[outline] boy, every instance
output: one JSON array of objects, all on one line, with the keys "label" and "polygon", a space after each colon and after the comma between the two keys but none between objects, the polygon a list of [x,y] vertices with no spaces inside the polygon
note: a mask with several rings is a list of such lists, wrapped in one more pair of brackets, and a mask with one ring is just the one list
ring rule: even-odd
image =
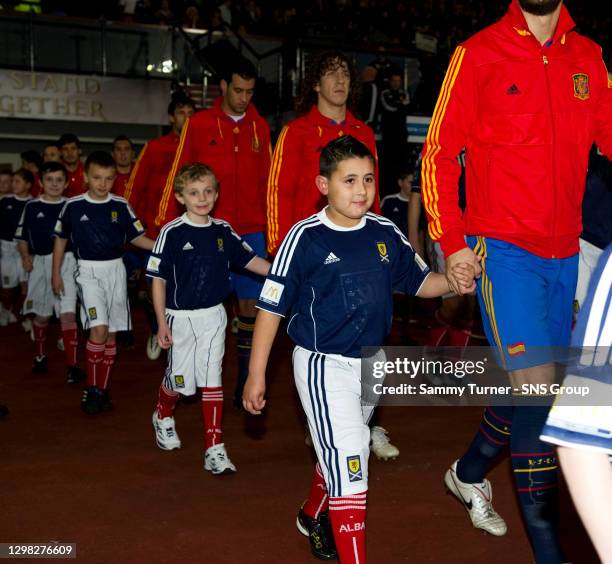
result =
[{"label": "boy", "polygon": [[23,269],[17,247],[17,242],[14,238],[23,210],[30,197],[29,192],[34,182],[34,178],[31,172],[22,168],[14,173],[12,180],[12,194],[5,195],[0,201],[0,227],[1,255],[0,270],[2,274],[1,285],[1,299],[4,309],[0,325],[5,325],[18,321],[15,313],[20,311],[21,305],[15,303],[15,296],[16,288],[20,286],[21,301],[25,296],[27,289],[27,274]]},{"label": "boy", "polygon": [[15,237],[18,241],[18,250],[21,257],[24,271],[29,273],[28,290],[23,311],[24,315],[34,313],[33,331],[36,350],[32,370],[33,374],[44,374],[48,372],[46,351],[46,343],[49,320],[54,311],[60,318],[67,372],[67,383],[74,383],[84,380],[84,374],[77,365],[76,286],[74,280],[76,265],[72,251],[68,247],[61,265],[61,276],[64,288],[64,294],[58,298],[54,295],[51,283],[52,269],[53,235],[57,220],[66,200],[62,195],[68,184],[68,175],[64,166],[58,162],[47,162],[42,165],[40,170],[43,192],[41,196],[26,203]]},{"label": "boy", "polygon": [[400,191],[386,196],[381,200],[381,214],[394,223],[399,228],[403,235],[408,236],[408,208],[414,175],[414,170],[408,167],[400,169],[397,176],[397,181]]},{"label": "boy", "polygon": [[256,256],[254,252],[232,229],[228,223],[209,216],[219,195],[217,179],[208,166],[197,163],[184,166],[176,177],[174,187],[176,200],[186,207],[186,213],[162,228],[147,266],[147,274],[152,280],[153,302],[159,328],[157,336],[161,348],[169,349],[168,365],[159,393],[159,400],[152,419],[157,445],[164,450],[180,449],[181,443],[175,429],[173,414],[179,394],[193,395],[196,386],[202,387],[201,406],[205,432],[204,468],[215,475],[235,472],[236,468],[229,459],[222,438],[221,422],[223,405],[221,369],[227,320],[223,302],[231,292],[229,265],[245,269],[263,276],[267,274],[270,266],[268,262]]},{"label": "boy", "polygon": [[[443,275],[431,273],[393,223],[368,211],[375,198],[375,168],[373,154],[351,135],[329,142],[321,151],[319,175],[315,184],[328,201],[327,208],[292,227],[280,248],[260,296],[249,375],[244,394],[244,407],[252,414],[259,414],[265,405],[265,372],[269,353],[282,316],[291,313],[288,332],[297,345],[293,354],[296,385],[308,422],[318,459],[310,495],[298,513],[297,528],[309,538],[313,554],[323,560],[338,557],[343,564],[365,561],[365,516],[370,432],[366,422],[373,410],[362,413],[360,379],[360,347],[381,345],[391,326],[393,289],[424,297],[436,297],[450,291]],[[328,505],[333,537],[328,538],[326,510]]]},{"label": "boy", "polygon": [[144,236],[144,228],[125,199],[110,194],[116,172],[115,164],[110,154],[98,150],[87,158],[84,170],[87,187],[87,193],[68,200],[60,214],[55,230],[56,237],[53,252],[53,288],[56,294],[63,295],[65,290],[61,274],[61,266],[69,239],[77,261],[76,281],[82,307],[81,316],[84,328],[90,331],[86,349],[86,368],[87,386],[81,402],[81,409],[90,416],[112,408],[108,394],[109,378],[116,354],[115,336],[117,331],[130,330],[131,323],[127,292],[126,272],[122,260],[125,244],[129,242],[140,248],[151,250],[154,241]]}]

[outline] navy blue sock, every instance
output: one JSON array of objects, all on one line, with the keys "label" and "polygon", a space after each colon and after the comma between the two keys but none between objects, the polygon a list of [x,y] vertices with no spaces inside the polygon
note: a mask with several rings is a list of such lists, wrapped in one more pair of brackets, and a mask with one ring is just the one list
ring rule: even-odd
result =
[{"label": "navy blue sock", "polygon": [[255,321],[255,317],[239,316],[238,321],[237,346],[238,352],[238,372],[236,386],[234,394],[234,401],[241,405],[242,401],[242,395],[245,383],[248,376],[248,370],[252,344],[252,339]]},{"label": "navy blue sock", "polygon": [[565,561],[557,539],[557,530],[559,509],[558,504],[558,465],[555,451],[550,445],[540,441],[539,436],[548,414],[549,406],[517,406],[514,412],[511,439],[512,464],[518,498],[535,557],[536,564],[559,564]]},{"label": "navy blue sock", "polygon": [[478,431],[468,449],[457,464],[457,476],[462,482],[471,483],[482,483],[491,465],[497,457],[510,442],[510,432],[514,406],[496,406],[486,408]]}]

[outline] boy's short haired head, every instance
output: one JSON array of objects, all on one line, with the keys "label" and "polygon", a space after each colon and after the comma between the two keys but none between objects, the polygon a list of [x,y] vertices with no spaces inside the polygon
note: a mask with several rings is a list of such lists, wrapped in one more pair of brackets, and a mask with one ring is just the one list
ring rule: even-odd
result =
[{"label": "boy's short haired head", "polygon": [[103,151],[95,151],[87,157],[85,162],[84,169],[86,173],[87,173],[92,165],[96,165],[105,168],[109,168],[116,169],[116,164],[110,153]]},{"label": "boy's short haired head", "polygon": [[33,150],[27,150],[20,154],[21,159],[24,165],[31,164],[38,168],[41,166],[43,161],[41,155],[37,151]]},{"label": "boy's short haired head", "polygon": [[410,176],[414,176],[414,166],[415,165],[411,166],[408,164],[404,164],[398,169],[397,176],[397,180],[403,180]]},{"label": "boy's short haired head", "polygon": [[134,149],[134,147],[133,143],[131,139],[125,135],[120,135],[115,138],[114,139],[111,146],[114,151],[115,147],[115,146],[117,142],[123,141],[127,141],[132,149]]},{"label": "boy's short haired head", "polygon": [[44,146],[42,154],[44,162],[53,161],[61,161],[61,153],[59,145],[56,143],[48,143]]},{"label": "boy's short haired head", "polygon": [[177,194],[182,194],[187,185],[205,177],[211,178],[213,188],[218,192],[219,186],[218,181],[212,169],[207,165],[200,163],[194,163],[183,166],[175,178],[174,185],[174,192]]},{"label": "boy's short haired head", "polygon": [[322,77],[329,72],[333,72],[340,67],[345,66],[348,71],[350,79],[350,86],[349,95],[347,101],[347,107],[350,109],[355,106],[358,91],[357,84],[357,77],[355,67],[351,59],[341,51],[330,50],[318,53],[307,67],[306,74],[301,86],[301,90],[296,103],[296,109],[299,114],[305,114],[317,103],[318,97],[315,88],[319,83]]},{"label": "boy's short haired head", "polygon": [[346,135],[330,141],[322,150],[319,158],[320,170],[320,175],[330,179],[332,175],[337,168],[339,163],[346,160],[354,158],[368,158],[374,163],[374,157],[371,152],[365,145],[351,135]]},{"label": "boy's short haired head", "polygon": [[18,169],[14,174],[14,176],[18,176],[22,178],[27,184],[33,185],[35,181],[35,179],[34,174],[30,171],[22,167],[22,168]]},{"label": "boy's short haired head", "polygon": [[58,172],[62,172],[66,181],[68,181],[68,174],[67,170],[63,164],[59,162],[54,161],[50,161],[42,164],[39,171],[39,175],[41,180],[43,180],[45,175],[51,173]]},{"label": "boy's short haired head", "polygon": [[57,144],[60,149],[64,146],[73,143],[79,148],[81,148],[81,144],[79,139],[76,135],[69,133],[64,133],[59,139]]},{"label": "boy's short haired head", "polygon": [[221,74],[221,79],[225,81],[229,85],[232,81],[233,75],[237,75],[245,80],[257,79],[258,75],[256,68],[249,60],[241,56],[232,59]]},{"label": "boy's short haired head", "polygon": [[196,107],[194,102],[188,95],[181,91],[177,91],[179,92],[174,93],[169,104],[167,113],[171,116],[173,116],[177,108],[186,106],[191,107],[195,112]]}]

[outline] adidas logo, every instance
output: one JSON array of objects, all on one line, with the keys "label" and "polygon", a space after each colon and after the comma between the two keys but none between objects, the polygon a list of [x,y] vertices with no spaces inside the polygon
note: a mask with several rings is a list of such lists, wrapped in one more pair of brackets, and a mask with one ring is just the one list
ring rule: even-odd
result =
[{"label": "adidas logo", "polygon": [[336,256],[333,252],[330,252],[330,253],[327,257],[324,262],[324,264],[329,264],[337,262],[339,262],[341,259]]},{"label": "adidas logo", "polygon": [[399,208],[398,207],[394,207],[393,212],[399,212]]},{"label": "adidas logo", "polygon": [[516,84],[512,84],[506,91],[506,94],[509,95],[518,95],[522,93]]},{"label": "adidas logo", "polygon": [[89,221],[89,219],[87,215],[85,214],[83,214],[80,219],[81,222],[88,221]]},{"label": "adidas logo", "polygon": [[36,218],[44,218],[45,216],[43,212],[42,211],[37,214]]},{"label": "adidas logo", "polygon": [[192,246],[190,242],[188,242],[183,246],[182,250],[193,250],[194,247]]}]

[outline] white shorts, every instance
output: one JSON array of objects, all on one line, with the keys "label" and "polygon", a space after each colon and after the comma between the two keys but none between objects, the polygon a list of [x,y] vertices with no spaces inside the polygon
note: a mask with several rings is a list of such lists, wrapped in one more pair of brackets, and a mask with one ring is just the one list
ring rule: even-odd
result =
[{"label": "white shorts", "polygon": [[17,241],[9,241],[1,240],[1,256],[0,261],[1,283],[1,288],[15,288],[22,282],[28,281],[28,275],[23,268],[21,257],[17,249]]},{"label": "white shorts", "polygon": [[579,239],[580,248],[578,270],[578,278],[575,299],[579,309],[585,301],[590,280],[594,271],[603,252],[600,248],[588,242],[583,239]]},{"label": "white shorts", "polygon": [[328,355],[312,352],[299,346],[294,349],[293,356],[294,376],[297,390],[306,415],[313,443],[326,483],[329,495],[333,497],[345,496],[363,492],[368,489],[368,466],[370,430],[367,424],[372,414],[373,407],[361,406],[361,360],[337,355]]},{"label": "white shorts", "polygon": [[173,344],[168,353],[168,363],[163,381],[164,387],[184,395],[193,395],[196,391],[196,387],[221,387],[222,362],[225,349],[225,334],[227,319],[225,308],[220,304],[213,307],[195,310],[178,310],[166,309],[166,320],[172,332]]},{"label": "white shorts", "polygon": [[22,313],[27,314],[31,313],[45,317],[50,317],[54,313],[58,316],[64,313],[74,313],[76,309],[77,292],[74,278],[76,263],[73,253],[69,252],[64,255],[61,270],[61,274],[64,287],[64,294],[59,298],[54,294],[52,286],[52,254],[46,255],[35,255],[33,261],[33,268],[30,274],[28,284],[28,290]]},{"label": "white shorts", "polygon": [[81,319],[85,329],[102,325],[108,326],[110,332],[131,330],[131,321],[127,290],[127,277],[122,258],[112,260],[106,261],[92,261],[78,259],[75,279],[78,293],[81,303]]}]

